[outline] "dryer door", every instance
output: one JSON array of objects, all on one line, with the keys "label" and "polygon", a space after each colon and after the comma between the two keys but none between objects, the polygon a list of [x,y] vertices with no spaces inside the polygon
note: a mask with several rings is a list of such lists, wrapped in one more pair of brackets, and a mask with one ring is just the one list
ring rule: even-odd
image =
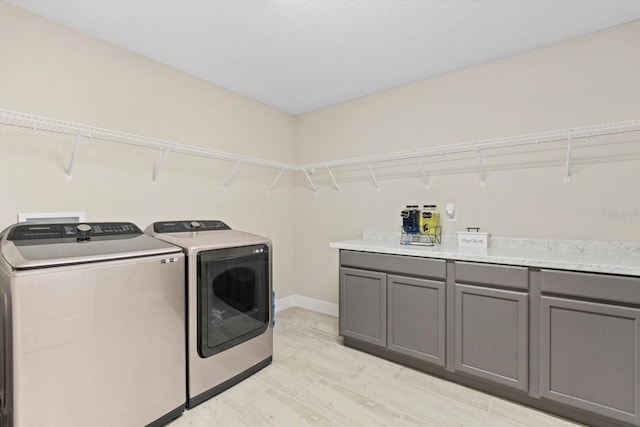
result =
[{"label": "dryer door", "polygon": [[266,244],[204,251],[198,254],[198,352],[201,358],[206,358],[237,345],[263,333],[268,328],[270,295],[269,248]]}]

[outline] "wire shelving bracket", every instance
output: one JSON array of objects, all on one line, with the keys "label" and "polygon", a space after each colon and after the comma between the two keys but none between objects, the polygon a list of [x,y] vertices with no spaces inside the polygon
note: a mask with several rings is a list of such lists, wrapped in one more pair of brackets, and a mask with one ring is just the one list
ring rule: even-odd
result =
[{"label": "wire shelving bracket", "polygon": [[420,166],[423,177],[424,178],[425,188],[428,190],[430,187],[429,179],[424,166],[423,162],[421,158],[418,158],[418,162]]},{"label": "wire shelving bracket", "polygon": [[222,186],[222,189],[225,191],[239,167],[242,162],[242,160],[238,160],[235,166],[227,178]]},{"label": "wire shelving bracket", "polygon": [[566,158],[565,171],[564,183],[570,183],[570,167],[571,155],[573,139],[572,131],[570,130],[568,134],[568,138]]},{"label": "wire shelving bracket", "polygon": [[326,168],[338,192],[341,192],[341,189],[338,183],[329,166],[326,166]]},{"label": "wire shelving bracket", "polygon": [[152,185],[156,185],[157,182],[159,177],[160,172],[168,156],[170,150],[171,149],[167,147],[165,150],[161,160],[154,172],[152,180]]},{"label": "wire shelving bracket", "polygon": [[485,188],[486,184],[484,172],[481,152],[479,148],[475,148],[477,149],[475,150],[478,162],[480,177],[480,186]]},{"label": "wire shelving bracket", "polygon": [[315,193],[316,192],[317,194],[318,190],[315,184],[311,178],[309,174],[305,168],[302,169],[302,170],[312,187]]},{"label": "wire shelving bracket", "polygon": [[81,132],[78,128],[70,160],[66,175],[66,177],[65,177],[67,181],[71,181],[72,180],[73,168],[75,161],[77,150],[81,136]]},{"label": "wire shelving bracket", "polygon": [[271,192],[275,185],[278,181],[282,175],[285,171],[285,168],[283,168],[278,174],[276,178],[274,180],[270,186],[268,190],[268,192]]},{"label": "wire shelving bracket", "polygon": [[367,165],[371,175],[373,181],[377,191],[379,192],[380,190],[380,188],[375,174],[371,165],[369,161],[367,161]]}]

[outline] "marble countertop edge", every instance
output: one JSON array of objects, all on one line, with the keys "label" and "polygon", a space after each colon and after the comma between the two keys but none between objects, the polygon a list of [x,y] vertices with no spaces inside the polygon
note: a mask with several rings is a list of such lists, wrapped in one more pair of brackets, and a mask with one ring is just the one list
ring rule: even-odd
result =
[{"label": "marble countertop edge", "polygon": [[[530,244],[533,239],[526,244],[524,248],[518,247],[506,247],[482,249],[468,249],[458,250],[457,245],[449,242],[433,246],[423,246],[401,245],[398,240],[372,239],[356,239],[346,241],[329,243],[331,248],[399,255],[446,259],[450,260],[493,263],[498,264],[600,273],[636,276],[640,277],[640,257],[634,254],[607,253],[584,253],[578,250],[574,251],[562,251],[551,249],[553,245],[542,245],[544,248],[536,248]],[[540,240],[541,244],[548,241]]]}]

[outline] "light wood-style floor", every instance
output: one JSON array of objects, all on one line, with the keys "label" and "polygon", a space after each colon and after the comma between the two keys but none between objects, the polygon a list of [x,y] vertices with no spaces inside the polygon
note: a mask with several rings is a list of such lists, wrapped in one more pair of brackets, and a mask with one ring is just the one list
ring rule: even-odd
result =
[{"label": "light wood-style floor", "polygon": [[274,357],[271,365],[221,394],[185,413],[169,425],[170,427],[249,426],[415,426],[552,427],[565,427],[578,425],[562,419],[479,392],[343,346],[338,335],[338,318],[299,308],[290,308],[276,314],[276,326],[274,332]]}]

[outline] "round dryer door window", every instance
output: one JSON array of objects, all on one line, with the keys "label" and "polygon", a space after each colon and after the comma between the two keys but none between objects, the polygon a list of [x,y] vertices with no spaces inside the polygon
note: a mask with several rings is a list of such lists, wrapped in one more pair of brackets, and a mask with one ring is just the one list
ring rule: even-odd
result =
[{"label": "round dryer door window", "polygon": [[269,250],[268,245],[253,245],[249,246],[203,251],[198,254],[198,352],[201,357],[206,358],[239,344],[263,333],[268,326],[269,318],[270,273]]}]

